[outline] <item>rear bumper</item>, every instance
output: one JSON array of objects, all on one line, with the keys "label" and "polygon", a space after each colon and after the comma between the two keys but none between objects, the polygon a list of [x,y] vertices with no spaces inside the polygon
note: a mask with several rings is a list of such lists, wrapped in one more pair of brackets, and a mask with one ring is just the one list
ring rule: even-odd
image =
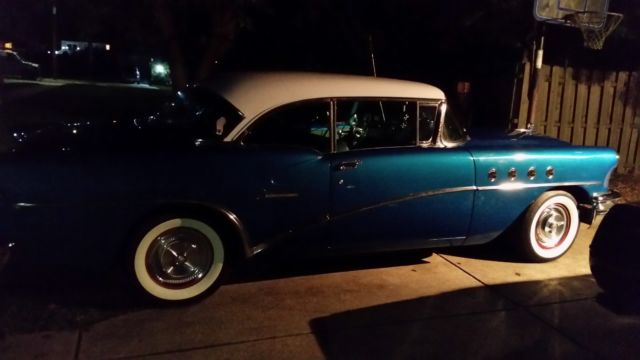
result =
[{"label": "rear bumper", "polygon": [[592,203],[595,215],[599,215],[604,214],[610,210],[613,206],[619,202],[621,197],[619,193],[612,190],[612,191],[592,197]]},{"label": "rear bumper", "polygon": [[580,221],[590,225],[593,224],[598,217],[603,216],[615,205],[620,202],[621,198],[620,194],[613,190],[606,193],[603,193],[592,197],[591,204],[581,204],[579,208],[580,214]]}]

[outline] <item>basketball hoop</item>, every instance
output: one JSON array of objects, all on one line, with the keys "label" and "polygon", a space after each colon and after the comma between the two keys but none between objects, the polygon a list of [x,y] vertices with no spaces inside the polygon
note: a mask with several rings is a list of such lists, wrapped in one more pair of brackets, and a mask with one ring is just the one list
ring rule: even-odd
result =
[{"label": "basketball hoop", "polygon": [[622,14],[610,12],[582,11],[564,15],[564,20],[571,26],[578,27],[582,32],[584,40],[584,46],[593,49],[602,49],[607,36],[613,32],[621,22],[624,16]]}]

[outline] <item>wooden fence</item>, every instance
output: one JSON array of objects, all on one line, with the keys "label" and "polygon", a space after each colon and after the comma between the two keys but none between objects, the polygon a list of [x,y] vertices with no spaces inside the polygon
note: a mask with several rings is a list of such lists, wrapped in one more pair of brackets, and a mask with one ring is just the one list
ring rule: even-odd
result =
[{"label": "wooden fence", "polygon": [[[618,173],[640,173],[640,73],[624,71],[595,71],[565,67],[544,65],[541,72],[535,115],[534,129],[539,133],[565,140],[577,145],[588,145],[605,146],[615,149],[620,155]],[[523,67],[523,76],[520,80],[519,95],[519,108],[514,109],[517,124],[519,128],[525,128],[527,123],[527,115],[529,104],[528,91],[532,67],[527,62]]]}]

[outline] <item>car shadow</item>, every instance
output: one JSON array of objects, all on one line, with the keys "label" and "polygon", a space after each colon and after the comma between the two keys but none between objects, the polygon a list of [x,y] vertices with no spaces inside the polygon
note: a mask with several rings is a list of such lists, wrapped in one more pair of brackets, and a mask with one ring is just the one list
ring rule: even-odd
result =
[{"label": "car shadow", "polygon": [[130,312],[145,308],[127,289],[124,283],[111,274],[98,273],[92,270],[58,267],[42,267],[34,266],[29,268],[9,268],[0,273],[0,339],[3,334],[28,333],[47,331],[70,330],[82,329],[101,321]]},{"label": "car shadow", "polygon": [[401,251],[388,253],[314,256],[293,256],[288,252],[272,252],[251,260],[236,269],[226,283],[243,283],[284,278],[341,272],[422,264],[429,264],[428,258],[434,254],[430,250],[413,250],[411,251]]},{"label": "car shadow", "polygon": [[[595,325],[599,321],[607,321],[616,331],[632,333],[637,327],[628,326],[629,318],[612,315],[608,319],[583,322],[579,317],[588,316],[600,306],[607,307],[594,299],[599,291],[590,275],[483,287],[470,288],[408,300],[361,308],[312,319],[309,324],[324,357],[330,359],[376,358],[383,359],[414,358],[588,358],[601,349],[590,348],[591,344],[577,343],[568,332],[579,331],[581,324]],[[513,294],[530,294],[544,289],[548,292],[533,302],[527,298],[522,304],[509,298]],[[628,347],[638,349],[636,342],[621,344],[621,348]],[[631,319],[636,323],[640,324],[640,319]],[[591,294],[585,298],[584,293]]]},{"label": "car shadow", "polygon": [[[103,273],[93,270],[63,267],[30,266],[24,267],[11,266],[0,273],[0,338],[7,334],[49,331],[86,329],[92,325],[124,314],[156,308],[160,309],[170,307],[188,307],[196,305],[205,298],[179,305],[172,304],[152,303],[136,295],[135,291],[124,280],[124,275],[116,272]],[[327,273],[340,272],[428,263],[426,258],[432,254],[423,250],[385,254],[355,256],[305,257],[294,257],[279,253],[266,254],[237,268],[224,283],[246,283],[266,280]]]},{"label": "car shadow", "polygon": [[453,247],[437,249],[437,253],[442,254],[469,258],[502,262],[518,263],[523,261],[522,259],[508,242],[506,239],[499,238],[486,244],[465,246]]}]

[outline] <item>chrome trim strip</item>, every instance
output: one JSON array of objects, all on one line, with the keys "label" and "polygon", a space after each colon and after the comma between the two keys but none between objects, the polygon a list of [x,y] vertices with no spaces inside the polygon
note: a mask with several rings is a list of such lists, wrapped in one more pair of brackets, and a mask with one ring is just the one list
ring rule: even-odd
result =
[{"label": "chrome trim strip", "polygon": [[443,194],[467,191],[474,191],[478,189],[474,186],[464,186],[460,187],[446,188],[421,192],[415,193],[410,194],[406,196],[390,200],[367,206],[354,210],[343,213],[332,217],[331,220],[339,219],[353,215],[362,212],[403,202],[420,198],[434,196]]},{"label": "chrome trim strip", "polygon": [[585,182],[565,182],[543,183],[536,184],[516,183],[505,183],[498,185],[485,186],[477,187],[477,190],[481,191],[492,190],[518,190],[528,188],[552,187],[557,186],[577,186],[581,185],[585,186],[592,185],[597,185],[602,184],[602,182],[596,181],[589,181]]},{"label": "chrome trim strip", "polygon": [[269,199],[286,198],[294,198],[299,197],[299,194],[297,193],[265,193],[264,196],[265,199]]},{"label": "chrome trim strip", "polygon": [[221,207],[213,206],[211,210],[217,211],[227,218],[232,223],[234,228],[238,231],[239,239],[241,243],[243,252],[246,258],[248,258],[254,255],[253,248],[250,247],[250,237],[243,224],[237,216],[231,211]]},{"label": "chrome trim strip", "polygon": [[38,205],[37,204],[31,203],[27,203],[19,202],[21,203],[16,203],[12,206],[17,209],[22,208],[34,207]]}]

